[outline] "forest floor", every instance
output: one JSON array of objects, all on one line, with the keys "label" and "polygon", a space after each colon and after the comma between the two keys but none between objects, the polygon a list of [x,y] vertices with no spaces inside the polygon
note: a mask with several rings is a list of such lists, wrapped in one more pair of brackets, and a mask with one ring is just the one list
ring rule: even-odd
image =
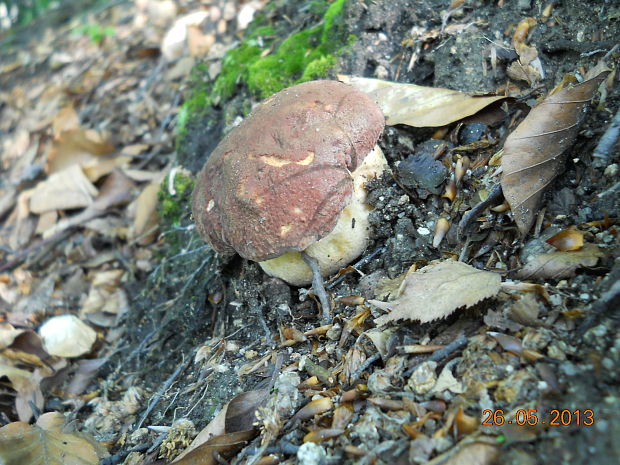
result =
[{"label": "forest floor", "polygon": [[[201,101],[210,111],[189,113],[203,81],[216,84],[232,55],[256,30],[250,19],[278,30],[278,35],[252,36],[261,59],[276,54],[284,37],[327,24],[329,1],[134,1],[117,2],[85,12],[54,12],[17,31],[0,35],[0,421],[0,463],[29,465],[25,454],[48,454],[49,463],[74,455],[89,463],[154,464],[276,463],[445,464],[620,464],[620,318],[619,199],[617,134],[620,99],[617,73],[620,8],[609,2],[349,0],[338,17],[351,40],[337,56],[326,78],[366,77],[425,86],[421,95],[403,86],[399,102],[372,92],[367,83],[350,80],[381,103],[388,123],[379,142],[391,170],[368,185],[372,242],[358,261],[325,281],[332,316],[321,322],[320,290],[293,286],[264,274],[256,263],[237,257],[222,259],[200,240],[193,223],[190,199],[196,173],[212,149],[262,99],[240,72],[231,95]],[[443,103],[439,124],[422,124],[416,116],[390,122],[417,105],[422,98]],[[532,209],[510,211],[511,200],[536,184],[543,197]],[[458,228],[466,212],[489,197],[501,180],[507,202],[500,197]],[[472,112],[455,101],[497,95],[498,100]],[[467,280],[450,266],[457,260],[491,283]],[[509,158],[524,162],[523,177],[509,177]],[[524,144],[504,143],[517,129]],[[553,162],[552,180],[541,169]],[[574,93],[593,82],[586,96]]]}]

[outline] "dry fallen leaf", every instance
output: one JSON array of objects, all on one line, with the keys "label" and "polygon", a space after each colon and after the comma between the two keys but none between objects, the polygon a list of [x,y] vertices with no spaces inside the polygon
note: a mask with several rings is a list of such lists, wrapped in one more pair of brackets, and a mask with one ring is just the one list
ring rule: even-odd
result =
[{"label": "dry fallen leaf", "polygon": [[531,86],[533,86],[540,82],[545,76],[544,68],[535,47],[531,47],[523,43],[519,43],[514,46],[516,51],[519,56],[519,60],[510,64],[506,71],[508,76],[513,79],[526,81]]},{"label": "dry fallen leaf", "polygon": [[516,223],[522,235],[527,234],[535,219],[540,201],[544,190],[561,171],[563,164],[562,154],[571,146],[577,135],[579,127],[585,116],[585,109],[598,87],[605,79],[610,72],[605,71],[593,78],[570,88],[563,89],[549,96],[532,110],[516,129],[506,139],[502,161],[503,172],[501,182],[503,193],[513,212]]},{"label": "dry fallen leaf", "polygon": [[217,439],[226,436],[231,437],[230,434],[241,434],[244,436],[255,429],[253,425],[256,419],[255,414],[256,409],[265,403],[268,395],[268,390],[256,390],[241,393],[236,396],[228,403],[224,406],[220,412],[194,439],[187,449],[182,452],[172,463],[193,464],[203,463],[191,461],[185,462],[184,458],[207,442],[211,443]]},{"label": "dry fallen leaf", "polygon": [[94,197],[99,193],[95,187],[84,174],[81,168],[77,165],[73,165],[51,175],[48,179],[39,183],[30,196],[30,211],[37,214],[55,210],[66,210],[80,208],[92,205]]},{"label": "dry fallen leaf", "polygon": [[204,443],[199,445],[188,453],[172,462],[178,465],[216,465],[221,462],[217,459],[215,453],[217,452],[219,456],[225,460],[229,459],[249,442],[257,433],[253,430],[215,436]]},{"label": "dry fallen leaf", "polygon": [[75,164],[81,165],[85,173],[92,182],[96,181],[100,177],[110,172],[117,166],[126,162],[128,157],[102,157],[115,151],[115,147],[104,139],[101,134],[93,130],[78,129],[66,130],[58,133],[48,154],[48,163],[47,170],[49,174],[61,171]]},{"label": "dry fallen leaf", "polygon": [[388,303],[370,299],[370,303],[384,310],[392,310],[388,314],[375,319],[376,325],[383,325],[389,322],[402,319],[417,320],[423,323],[446,317],[460,307],[469,307],[482,300],[496,295],[500,289],[501,279],[499,274],[480,270],[461,262],[447,260],[423,268],[416,272],[408,274],[403,281],[397,299]]},{"label": "dry fallen leaf", "polygon": [[187,44],[188,30],[189,26],[199,26],[208,18],[209,14],[206,10],[199,10],[187,14],[177,19],[174,24],[167,32],[162,42],[161,47],[162,54],[167,61],[175,61],[183,56]]},{"label": "dry fallen leaf", "polygon": [[584,234],[580,231],[573,229],[568,229],[560,232],[549,238],[546,242],[558,250],[563,252],[580,250],[584,244]]},{"label": "dry fallen leaf", "polygon": [[[36,390],[38,383],[33,383],[31,372],[9,365],[8,362],[0,358],[0,377],[7,377],[13,389],[17,392],[18,396],[16,399],[16,409],[20,420],[25,421],[29,421],[32,415],[32,409],[28,407],[27,400],[34,400],[36,405],[39,407],[43,405],[43,400],[41,392]],[[20,398],[24,401],[19,404],[18,401]],[[1,452],[0,457],[2,457]],[[1,448],[1,440],[0,445]]]},{"label": "dry fallen leaf", "polygon": [[89,326],[73,315],[66,314],[54,317],[45,322],[39,330],[45,349],[49,354],[61,357],[78,357],[90,351],[97,338],[96,332]]},{"label": "dry fallen leaf", "polygon": [[121,279],[125,270],[117,269],[107,269],[102,271],[94,271],[91,277],[92,283],[88,295],[80,311],[80,317],[81,317],[97,325],[107,327],[112,327],[116,326],[121,317],[125,314],[128,309],[127,297],[124,291],[120,286]]},{"label": "dry fallen leaf", "polygon": [[61,413],[51,412],[43,415],[38,419],[36,425],[30,425],[24,422],[14,422],[0,428],[0,463],[10,465],[96,465],[100,463],[99,459],[105,456],[102,448],[95,447],[94,440],[89,440],[83,435],[61,433],[64,417]]},{"label": "dry fallen leaf", "polygon": [[263,405],[266,401],[269,393],[268,390],[263,389],[239,393],[229,402],[225,419],[225,429],[226,433],[232,433],[251,430],[256,420],[255,412],[257,408]]},{"label": "dry fallen leaf", "polygon": [[489,105],[493,103],[506,98],[502,96],[491,96],[481,97],[471,96],[465,93],[449,89],[428,87],[387,81],[377,79],[354,77],[343,75],[338,75],[339,80],[356,88],[370,95],[380,106],[386,118],[386,125],[404,124],[415,127],[436,127],[446,125],[472,115]]},{"label": "dry fallen leaf", "polygon": [[0,323],[0,350],[4,349],[10,346],[18,336],[27,331],[23,329],[18,329],[14,328],[11,324],[5,323]]},{"label": "dry fallen leaf", "polygon": [[139,242],[142,245],[146,245],[154,240],[156,236],[156,230],[158,222],[158,215],[157,211],[158,203],[158,193],[160,189],[161,178],[158,178],[145,187],[132,205],[131,210],[135,212],[132,235],[134,239],[144,235]]},{"label": "dry fallen leaf", "polygon": [[558,279],[573,276],[577,268],[597,265],[598,259],[605,255],[595,244],[585,244],[581,250],[564,252],[557,251],[541,254],[534,257],[516,274],[521,279],[544,278]]}]

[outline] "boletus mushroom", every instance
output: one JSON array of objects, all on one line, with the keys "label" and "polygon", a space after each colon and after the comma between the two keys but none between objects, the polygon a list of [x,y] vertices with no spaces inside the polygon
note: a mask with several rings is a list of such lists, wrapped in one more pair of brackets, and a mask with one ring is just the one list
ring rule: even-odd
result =
[{"label": "boletus mushroom", "polygon": [[264,101],[219,143],[210,156],[199,175],[193,195],[193,211],[198,232],[217,252],[225,254],[237,253],[245,258],[256,261],[269,274],[295,285],[310,284],[313,272],[301,257],[302,251],[317,260],[322,275],[327,276],[347,265],[362,253],[368,242],[368,214],[372,207],[366,204],[365,182],[380,175],[386,166],[385,158],[376,143],[384,128],[384,117],[380,108],[366,94],[338,81],[319,80],[296,85],[281,91]]}]

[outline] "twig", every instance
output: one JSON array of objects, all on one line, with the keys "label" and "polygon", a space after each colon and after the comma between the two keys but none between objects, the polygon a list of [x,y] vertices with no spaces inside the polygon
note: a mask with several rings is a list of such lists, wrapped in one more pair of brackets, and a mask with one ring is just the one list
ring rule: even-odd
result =
[{"label": "twig", "polygon": [[350,384],[354,384],[358,380],[362,373],[366,370],[378,360],[382,357],[379,353],[375,353],[375,354],[365,360],[365,362],[357,368],[350,378]]},{"label": "twig", "polygon": [[116,465],[122,463],[129,454],[133,452],[142,452],[147,450],[150,448],[150,444],[141,444],[137,446],[127,450],[122,451],[109,457],[105,458],[101,460],[100,465]]},{"label": "twig", "polygon": [[[373,251],[369,254],[365,256],[357,262],[351,266],[356,269],[363,266],[369,262],[378,255],[382,253],[386,250],[384,246],[380,246]],[[326,286],[326,289],[331,289],[344,280],[347,275],[343,274]]]},{"label": "twig", "polygon": [[62,240],[68,236],[70,232],[69,230],[63,230],[52,236],[38,241],[31,245],[31,246],[16,253],[14,257],[10,260],[4,264],[0,265],[0,272],[8,271],[21,264],[26,258],[32,252],[49,244],[53,244]]},{"label": "twig", "polygon": [[171,386],[179,375],[186,369],[190,362],[192,358],[188,358],[186,361],[182,362],[161,387],[155,395],[150,399],[149,404],[146,410],[141,417],[137,425],[134,429],[134,431],[139,429],[143,423],[160,401],[165,393]]},{"label": "twig", "polygon": [[460,241],[467,226],[487,208],[500,200],[503,194],[501,184],[497,184],[492,190],[486,200],[483,201],[474,206],[471,210],[464,214],[457,228],[457,237]]},{"label": "twig", "polygon": [[312,281],[312,287],[315,294],[318,297],[321,304],[323,316],[322,320],[323,324],[329,324],[332,320],[331,310],[329,302],[329,298],[326,291],[317,260],[302,251],[301,255],[305,263],[311,268],[313,276]]},{"label": "twig", "polygon": [[[458,350],[466,346],[468,342],[468,338],[463,334],[441,349],[437,350],[426,359],[423,361],[433,361],[438,362],[443,359],[447,357]],[[421,361],[404,372],[403,377],[409,377],[422,362]]]},{"label": "twig", "polygon": [[593,158],[600,159],[600,165],[609,160],[610,153],[617,142],[620,135],[620,110],[619,108],[609,126],[599,141],[593,153]]},{"label": "twig", "polygon": [[601,294],[600,298],[593,303],[589,312],[579,326],[577,333],[580,338],[589,329],[597,323],[601,316],[608,312],[613,313],[614,310],[616,311],[616,318],[618,318],[618,308],[620,308],[620,280],[616,280],[607,291]]}]

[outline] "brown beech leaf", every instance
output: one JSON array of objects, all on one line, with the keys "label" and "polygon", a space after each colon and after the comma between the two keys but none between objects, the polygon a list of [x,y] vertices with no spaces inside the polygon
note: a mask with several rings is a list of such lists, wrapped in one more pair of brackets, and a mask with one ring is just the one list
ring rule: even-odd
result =
[{"label": "brown beech leaf", "polygon": [[43,415],[38,419],[36,425],[30,425],[24,422],[14,422],[0,428],[0,463],[26,465],[95,465],[100,463],[100,458],[106,456],[102,448],[96,445],[94,440],[81,434],[66,434],[61,431],[64,420],[63,414],[51,412]]},{"label": "brown beech leaf", "polygon": [[229,402],[225,419],[225,429],[226,433],[231,433],[251,430],[256,419],[255,414],[256,409],[264,404],[267,399],[268,391],[264,389],[242,392],[236,396]]},{"label": "brown beech leaf", "polygon": [[444,318],[460,307],[469,307],[486,298],[495,296],[500,291],[501,279],[499,274],[480,270],[461,262],[446,260],[423,268],[406,276],[400,288],[398,297],[393,302],[383,302],[371,299],[370,303],[384,310],[391,310],[391,312],[374,320],[377,325],[383,325],[389,322],[402,319],[417,320],[423,323],[440,318]]},{"label": "brown beech leaf", "polygon": [[538,255],[532,258],[517,274],[519,279],[545,278],[557,279],[569,277],[574,275],[576,269],[581,267],[594,266],[604,254],[595,244],[585,244],[581,250],[564,252],[560,251],[555,251]]},{"label": "brown beech leaf", "polygon": [[376,101],[381,108],[386,118],[386,125],[404,124],[415,127],[434,127],[443,126],[475,114],[482,109],[495,102],[507,98],[503,96],[472,96],[466,93],[449,89],[428,87],[369,78],[363,78],[344,75],[338,75],[339,80],[354,87],[359,90],[368,94]]},{"label": "brown beech leaf", "polygon": [[610,72],[604,71],[593,78],[572,87],[563,89],[549,96],[532,110],[516,129],[506,139],[502,161],[503,172],[501,182],[504,195],[513,212],[516,223],[522,235],[526,235],[534,221],[544,189],[549,185],[562,169],[563,163],[562,153],[571,146],[577,135],[579,127],[585,116],[585,109],[600,84]]},{"label": "brown beech leaf", "polygon": [[216,457],[216,452],[226,460],[230,459],[236,453],[242,448],[256,435],[256,431],[254,429],[247,431],[243,431],[216,436],[204,443],[198,446],[190,452],[179,459],[175,459],[174,463],[178,465],[216,465],[221,462]]},{"label": "brown beech leaf", "polygon": [[[196,436],[192,442],[172,463],[191,464],[202,464],[202,462],[192,460],[199,460],[192,454],[197,450],[212,450],[219,451],[214,445],[220,445],[226,443],[227,439],[250,436],[254,430],[255,412],[257,408],[263,405],[269,393],[265,389],[239,393],[225,405],[217,416]],[[238,433],[242,436],[233,436]],[[215,463],[208,460],[206,463]],[[224,438],[223,441],[217,438]]]}]

